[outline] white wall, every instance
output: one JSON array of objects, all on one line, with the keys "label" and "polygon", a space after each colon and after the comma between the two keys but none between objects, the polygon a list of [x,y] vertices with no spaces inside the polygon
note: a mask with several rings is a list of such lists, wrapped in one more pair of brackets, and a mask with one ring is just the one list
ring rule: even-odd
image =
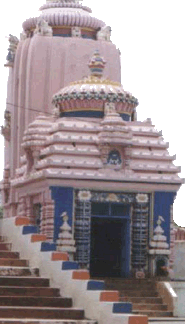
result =
[{"label": "white wall", "polygon": [[174,263],[174,278],[178,280],[181,279],[181,280],[185,280],[185,241],[175,241],[174,254],[175,258]]}]

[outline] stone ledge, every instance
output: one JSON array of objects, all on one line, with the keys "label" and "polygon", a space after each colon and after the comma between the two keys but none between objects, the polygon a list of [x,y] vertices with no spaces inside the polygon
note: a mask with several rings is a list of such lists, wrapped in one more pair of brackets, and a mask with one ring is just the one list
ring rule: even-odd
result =
[{"label": "stone ledge", "polygon": [[68,261],[69,259],[68,253],[64,252],[59,252],[55,251],[57,252],[52,252],[51,259],[53,261]]},{"label": "stone ledge", "polygon": [[116,302],[120,301],[119,300],[119,292],[117,291],[102,291],[100,294],[100,301]]},{"label": "stone ledge", "polygon": [[128,324],[148,324],[148,317],[144,315],[131,315],[130,317],[129,315]]},{"label": "stone ledge", "polygon": [[72,275],[72,279],[81,280],[88,280],[90,279],[90,275],[88,270],[75,270],[77,271],[73,271]]},{"label": "stone ledge", "polygon": [[32,244],[34,242],[41,242],[46,241],[47,238],[45,234],[32,234],[31,239]]}]

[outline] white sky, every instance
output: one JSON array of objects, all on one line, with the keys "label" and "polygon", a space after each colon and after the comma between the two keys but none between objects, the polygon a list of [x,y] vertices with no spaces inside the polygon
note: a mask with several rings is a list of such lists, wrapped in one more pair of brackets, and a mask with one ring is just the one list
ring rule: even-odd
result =
[{"label": "white sky", "polygon": [[[137,109],[138,115],[138,120],[142,121],[149,117],[158,130],[162,130],[163,134],[164,140],[170,143],[169,151],[171,155],[177,154],[177,158],[175,164],[182,167],[181,177],[185,178],[185,155],[184,151],[185,117],[184,113],[185,107],[185,40],[184,42],[185,24],[184,14],[185,10],[185,4],[184,0],[124,0],[120,1],[92,0],[84,0],[83,4],[89,6],[93,11],[92,15],[102,20],[112,28],[112,33],[111,40],[121,50],[122,82],[124,89],[130,92],[138,99],[140,104]],[[18,37],[22,29],[22,22],[29,17],[36,17],[40,6],[46,1],[44,0],[34,0],[30,1],[14,0],[10,0],[1,2],[0,40],[1,38],[0,65],[0,74],[1,94],[0,101],[1,105],[0,116],[0,125],[4,124],[3,117],[3,113],[5,109],[8,68],[3,67],[6,60],[8,42],[6,38],[10,33]],[[184,206],[185,192],[185,184],[179,191],[174,206],[174,219],[178,225],[185,226],[185,210]],[[3,138],[1,135],[0,140],[0,180],[3,175]]]}]

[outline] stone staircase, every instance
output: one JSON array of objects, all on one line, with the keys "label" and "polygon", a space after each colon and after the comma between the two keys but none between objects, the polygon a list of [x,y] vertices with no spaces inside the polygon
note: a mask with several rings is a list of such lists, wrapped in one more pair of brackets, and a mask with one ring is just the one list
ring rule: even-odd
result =
[{"label": "stone staircase", "polygon": [[59,289],[49,287],[49,279],[39,277],[39,270],[36,268],[30,268],[27,260],[19,259],[19,253],[11,251],[11,244],[4,242],[2,237],[0,237],[0,324],[24,323],[35,324],[47,324],[51,323],[56,324],[95,324],[97,321],[89,320],[84,318],[84,310],[72,307],[72,298],[61,298]]},{"label": "stone staircase", "polygon": [[135,279],[125,279],[109,278],[105,278],[106,290],[112,289],[110,290],[118,290],[120,293],[120,301],[124,302],[127,301],[133,303],[133,313],[138,314],[146,315],[149,317],[169,317],[173,316],[173,313],[169,311],[167,305],[163,303],[162,299],[159,295],[156,289],[156,281],[153,279],[141,279],[143,280]]}]

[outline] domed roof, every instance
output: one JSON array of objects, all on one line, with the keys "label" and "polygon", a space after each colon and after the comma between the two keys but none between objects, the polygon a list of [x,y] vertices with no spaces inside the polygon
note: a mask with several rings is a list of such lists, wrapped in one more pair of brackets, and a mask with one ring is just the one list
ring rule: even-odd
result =
[{"label": "domed roof", "polygon": [[32,18],[27,19],[23,24],[23,29],[26,31],[35,28],[39,19],[44,19],[51,26],[76,26],[96,29],[96,30],[106,25],[104,22],[94,17],[90,16],[91,9],[79,3],[74,0],[72,1],[69,0],[55,1],[50,1],[43,5],[40,9],[42,13],[40,17]]},{"label": "domed roof", "polygon": [[53,97],[52,103],[56,106],[60,108],[60,112],[64,115],[71,112],[74,117],[75,110],[80,117],[79,111],[85,111],[84,116],[88,117],[93,116],[93,114],[88,112],[97,112],[95,117],[103,117],[104,113],[104,108],[106,103],[114,103],[115,105],[116,112],[122,115],[131,115],[138,104],[138,100],[128,92],[125,91],[120,83],[112,81],[103,77],[103,71],[106,63],[97,50],[92,57],[89,63],[89,67],[91,72],[90,76],[78,81],[72,82],[69,86],[65,87],[58,92]]}]

